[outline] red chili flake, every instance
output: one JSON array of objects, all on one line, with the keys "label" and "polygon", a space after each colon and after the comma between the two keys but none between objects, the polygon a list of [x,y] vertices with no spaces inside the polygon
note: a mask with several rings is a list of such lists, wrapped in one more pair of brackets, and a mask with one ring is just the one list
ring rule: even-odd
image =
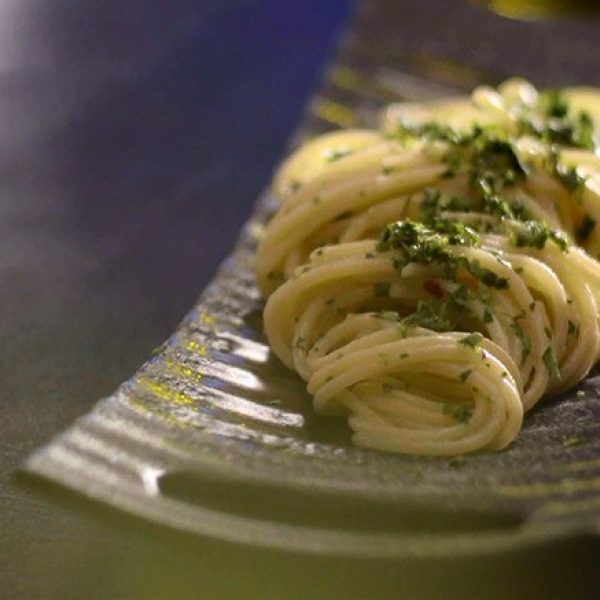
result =
[{"label": "red chili flake", "polygon": [[423,289],[433,296],[439,300],[443,299],[445,295],[443,288],[434,280],[426,280],[423,285]]}]

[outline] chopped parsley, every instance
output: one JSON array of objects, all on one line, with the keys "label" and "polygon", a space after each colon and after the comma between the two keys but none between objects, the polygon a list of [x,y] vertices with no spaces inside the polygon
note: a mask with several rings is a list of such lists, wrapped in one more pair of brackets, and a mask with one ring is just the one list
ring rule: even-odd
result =
[{"label": "chopped parsley", "polygon": [[419,327],[440,332],[455,330],[455,325],[447,315],[447,303],[432,301],[420,301],[415,311],[405,317],[401,317],[399,313],[392,311],[381,311],[373,315],[379,319],[389,321],[399,324],[402,329],[413,327]]},{"label": "chopped parsley", "polygon": [[387,225],[381,234],[378,246],[379,251],[397,250],[400,256],[394,260],[394,266],[400,270],[410,263],[425,265],[436,263],[445,267],[449,277],[455,276],[458,268],[463,267],[476,278],[486,285],[500,289],[508,287],[508,281],[483,266],[476,260],[470,260],[463,256],[455,256],[452,250],[452,246],[477,246],[479,242],[479,236],[476,231],[465,225],[444,219],[437,219],[429,226],[409,219],[402,222],[398,222]]},{"label": "chopped parsley", "polygon": [[424,139],[430,141],[442,141],[447,142],[453,145],[459,145],[466,144],[469,140],[469,135],[460,132],[448,126],[433,122],[428,122],[420,124],[401,122],[398,126],[394,136],[402,141],[409,141],[412,139]]},{"label": "chopped parsley", "polygon": [[551,378],[559,378],[560,374],[557,363],[555,354],[551,346],[548,346],[544,352],[542,356],[543,361],[545,366],[548,373]]},{"label": "chopped parsley", "polygon": [[434,122],[427,122],[420,124],[401,123],[394,135],[402,141],[409,141],[413,139],[424,139],[428,141],[440,141],[448,143],[450,147],[447,159],[448,169],[445,176],[450,177],[455,175],[461,168],[462,164],[468,164],[468,171],[473,182],[481,178],[489,178],[501,187],[505,184],[512,184],[519,178],[525,175],[526,170],[517,155],[510,141],[506,140],[494,126],[484,127],[475,124],[469,131],[460,132],[450,127]]},{"label": "chopped parsley", "polygon": [[461,373],[459,377],[459,380],[462,382],[460,383],[465,383],[471,374],[472,373],[472,369],[469,369],[462,372]]},{"label": "chopped parsley", "polygon": [[532,115],[530,119],[524,116],[520,119],[521,134],[533,135],[548,144],[556,144],[588,150],[594,150],[595,142],[594,122],[590,114],[586,111],[572,112],[568,102],[559,90],[550,90],[540,94],[539,106],[540,116]]},{"label": "chopped parsley", "polygon": [[527,170],[525,166],[519,159],[511,142],[476,126],[474,130],[473,154],[469,169],[472,183],[478,183],[484,181],[491,191],[497,191],[506,185],[509,185],[526,176]]},{"label": "chopped parsley", "polygon": [[525,313],[521,313],[514,317],[511,324],[511,328],[519,340],[521,344],[522,352],[521,361],[521,365],[525,364],[531,352],[531,341],[529,337],[525,333],[521,326],[519,321],[525,317]]},{"label": "chopped parsley", "polygon": [[467,423],[470,419],[472,415],[472,408],[466,404],[458,403],[454,403],[448,402],[444,404],[443,410],[444,414],[451,416],[460,423]]},{"label": "chopped parsley", "polygon": [[586,111],[581,111],[577,118],[577,128],[574,133],[574,141],[577,146],[584,149],[591,150],[595,150],[595,138],[594,123],[590,114]]},{"label": "chopped parsley", "polygon": [[449,243],[448,239],[430,229],[425,224],[409,220],[393,223],[386,226],[381,235],[378,247],[380,251],[395,249],[400,250],[406,255],[407,262],[415,262],[426,264],[442,260],[449,260],[452,256],[448,247]]},{"label": "chopped parsley", "polygon": [[467,286],[463,285],[459,285],[450,295],[451,300],[458,305],[462,305],[462,303],[468,301],[470,296],[470,292]]},{"label": "chopped parsley", "polygon": [[566,117],[569,109],[568,103],[567,102],[562,95],[559,90],[548,90],[540,95],[540,107],[544,113],[550,117],[558,118],[562,118]]},{"label": "chopped parsley", "polygon": [[352,150],[339,148],[334,148],[327,154],[326,161],[329,163],[334,162],[354,152]]},{"label": "chopped parsley", "polygon": [[514,224],[512,234],[510,240],[511,244],[518,247],[532,247],[542,249],[545,247],[547,241],[552,241],[565,253],[568,249],[568,243],[567,239],[563,233],[559,231],[551,229],[545,222],[535,221],[525,221]]},{"label": "chopped parsley", "polygon": [[409,315],[402,320],[403,324],[410,327],[419,327],[439,332],[450,331],[456,327],[449,318],[447,314],[447,304],[441,302],[429,301],[420,301],[415,312]]},{"label": "chopped parsley", "polygon": [[569,192],[575,192],[579,190],[584,186],[586,179],[583,175],[579,174],[575,166],[567,167],[563,166],[557,163],[552,171],[554,175]]},{"label": "chopped parsley", "polygon": [[480,345],[483,340],[483,335],[477,332],[474,332],[459,340],[459,343],[463,345],[468,346],[474,349]]},{"label": "chopped parsley", "polygon": [[472,275],[486,285],[498,289],[506,289],[508,286],[508,281],[506,278],[499,276],[489,269],[483,267],[477,259],[470,261],[463,257],[462,260],[459,261]]},{"label": "chopped parsley", "polygon": [[475,246],[479,244],[480,238],[478,234],[473,228],[458,222],[440,218],[437,218],[427,225],[432,229],[437,232],[448,236],[448,243],[453,246],[459,245],[464,246]]}]

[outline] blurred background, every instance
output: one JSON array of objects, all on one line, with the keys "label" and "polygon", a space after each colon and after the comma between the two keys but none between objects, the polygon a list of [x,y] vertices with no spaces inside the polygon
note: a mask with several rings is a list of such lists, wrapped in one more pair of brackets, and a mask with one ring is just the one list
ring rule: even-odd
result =
[{"label": "blurred background", "polygon": [[[23,459],[124,381],[173,330],[228,252],[284,148],[355,5],[350,0],[176,0],[72,2],[68,0],[0,0],[0,558],[0,598],[257,598],[334,597],[343,590],[349,598],[377,587],[380,597],[394,597],[403,590],[412,597],[450,597],[476,582],[484,586],[496,567],[492,563],[441,565],[412,563],[367,565],[279,555],[193,539],[126,516],[42,483],[14,474]],[[464,90],[482,78],[494,81],[516,72],[531,76],[539,83],[600,83],[599,30],[587,14],[547,21],[547,10],[534,2],[404,1],[358,2],[361,12],[381,27],[371,39],[394,39],[397,53],[388,60]],[[591,558],[588,542],[575,548],[553,548],[544,558],[526,557],[496,596],[533,597],[525,579],[530,569],[547,568],[546,593],[563,584],[576,590],[588,582],[561,560],[566,550],[580,566]],[[470,67],[457,69],[458,61],[467,61]],[[561,567],[561,583],[552,577]],[[511,19],[489,12],[490,6]]]},{"label": "blurred background", "polygon": [[[141,597],[141,581],[157,582],[144,566],[148,558],[144,527],[133,532],[95,519],[77,502],[70,506],[65,494],[55,499],[18,481],[13,472],[32,449],[54,435],[127,378],[174,329],[233,244],[240,227],[269,176],[317,80],[319,70],[352,6],[345,0],[282,2],[275,0],[127,1],[1,0],[0,5],[0,571],[0,598],[82,597],[83,589],[94,597]],[[174,579],[163,572],[166,588],[156,588],[157,597],[177,597]],[[172,555],[172,549],[147,541],[161,557],[151,570]],[[143,561],[132,576],[132,555]],[[165,569],[177,572],[177,566],[167,559]]]}]

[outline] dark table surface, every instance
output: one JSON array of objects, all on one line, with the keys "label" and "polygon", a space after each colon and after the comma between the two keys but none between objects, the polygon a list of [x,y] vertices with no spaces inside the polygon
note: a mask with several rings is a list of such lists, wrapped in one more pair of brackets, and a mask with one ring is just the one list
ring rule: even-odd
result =
[{"label": "dark table surface", "polygon": [[[380,598],[411,590],[412,597],[454,597],[466,575],[483,586],[496,567],[489,564],[366,565],[257,551],[191,538],[130,517],[16,473],[24,458],[130,376],[181,319],[230,247],[300,115],[324,59],[353,4],[345,0],[279,0],[129,1],[7,0],[0,5],[0,598],[228,598],[337,597],[343,588],[348,597],[360,597],[375,584]],[[568,550],[572,559],[565,568],[563,547],[523,559],[504,579],[497,597],[534,597],[523,583],[532,569],[545,569],[547,585],[584,590],[590,563],[590,547],[584,543]]]}]

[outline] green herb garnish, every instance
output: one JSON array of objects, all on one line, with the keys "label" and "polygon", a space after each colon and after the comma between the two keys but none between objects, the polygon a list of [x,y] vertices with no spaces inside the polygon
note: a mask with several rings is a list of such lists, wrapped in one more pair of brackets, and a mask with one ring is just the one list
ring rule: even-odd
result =
[{"label": "green herb garnish", "polygon": [[579,174],[576,167],[567,167],[557,164],[553,171],[554,175],[569,192],[575,192],[579,190],[584,186],[586,179],[583,175]]},{"label": "green herb garnish", "polygon": [[508,281],[506,278],[499,276],[489,269],[483,267],[477,259],[470,261],[463,257],[462,256],[461,264],[476,278],[486,285],[498,289],[506,289],[508,286]]},{"label": "green herb garnish", "polygon": [[477,332],[474,332],[459,340],[459,343],[463,345],[468,346],[472,348],[476,348],[480,345],[483,340],[483,335]]},{"label": "green herb garnish", "polygon": [[519,322],[519,321],[525,317],[525,313],[521,313],[514,317],[511,324],[511,328],[519,340],[521,344],[522,352],[521,361],[521,365],[525,364],[525,363],[531,352],[531,341],[529,337],[525,335],[525,333]]},{"label": "green herb garnish", "polygon": [[545,366],[548,373],[551,378],[559,378],[560,374],[557,363],[556,358],[554,351],[551,346],[548,346],[544,352],[542,356],[543,361]]},{"label": "green herb garnish", "polygon": [[472,408],[466,404],[454,403],[448,402],[444,404],[443,410],[444,414],[451,416],[457,421],[461,423],[467,423],[470,419],[472,415]]},{"label": "green herb garnish", "polygon": [[461,373],[459,377],[459,380],[462,382],[460,383],[465,383],[471,374],[472,373],[472,369],[469,369],[462,372]]},{"label": "green herb garnish", "polygon": [[567,115],[569,108],[567,101],[564,98],[559,90],[549,90],[539,95],[540,96],[539,100],[542,111],[550,117],[563,118]]},{"label": "green herb garnish", "polygon": [[402,323],[406,326],[411,327],[420,327],[440,332],[453,330],[456,327],[448,317],[447,312],[447,304],[433,301],[420,301],[415,312],[402,319]]},{"label": "green herb garnish", "polygon": [[348,149],[343,149],[338,148],[330,150],[325,160],[329,163],[334,162],[348,155],[353,153],[353,151]]},{"label": "green herb garnish", "polygon": [[436,219],[430,226],[410,220],[388,224],[381,234],[378,246],[378,251],[399,250],[399,257],[394,259],[394,266],[400,270],[410,263],[425,265],[436,263],[445,267],[449,276],[455,276],[457,268],[462,267],[487,286],[502,289],[508,287],[508,281],[483,266],[476,260],[470,260],[463,256],[455,256],[452,250],[452,246],[475,246],[479,244],[479,236],[473,229],[462,224],[443,219]]},{"label": "green herb garnish", "polygon": [[553,242],[565,253],[568,249],[568,243],[567,239],[563,233],[552,229],[544,222],[536,221],[525,221],[513,224],[513,229],[510,241],[512,245],[519,247],[531,247],[543,249],[549,240]]}]

